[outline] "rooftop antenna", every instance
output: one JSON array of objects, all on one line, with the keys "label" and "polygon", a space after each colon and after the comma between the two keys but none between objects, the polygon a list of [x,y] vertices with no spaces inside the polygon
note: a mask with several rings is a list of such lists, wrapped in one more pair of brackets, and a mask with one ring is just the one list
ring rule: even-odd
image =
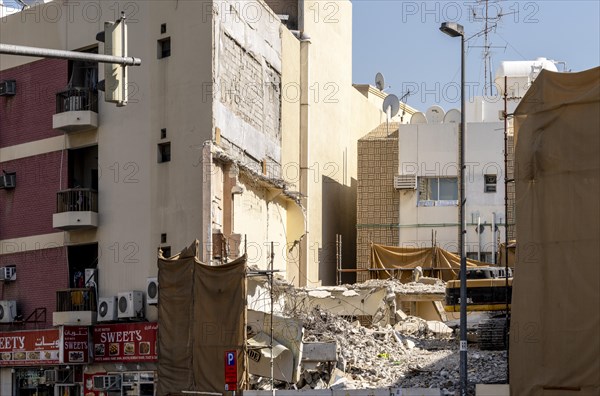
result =
[{"label": "rooftop antenna", "polygon": [[376,88],[382,91],[385,89],[385,81],[384,77],[382,73],[378,72],[375,77],[375,84]]},{"label": "rooftop antenna", "polygon": [[402,108],[401,121],[402,124],[404,116],[406,112],[406,110],[407,100],[404,99],[409,97],[411,93],[409,89],[399,100],[401,103],[402,101]]},{"label": "rooftop antenna", "polygon": [[[474,20],[484,21],[484,29],[474,36],[484,35],[484,46],[471,46],[475,48],[483,48],[484,76],[484,84],[485,94],[492,96],[492,84],[493,80],[492,75],[492,71],[491,48],[502,48],[506,49],[506,46],[493,46],[489,39],[489,35],[491,32],[496,30],[498,23],[503,16],[512,14],[516,12],[503,13],[498,0],[492,0],[492,2],[496,4],[493,8],[497,9],[494,15],[490,14],[490,0],[478,0],[478,3],[483,5],[482,10],[482,15],[478,15],[478,10],[474,7],[472,10],[472,14]],[[488,74],[489,76],[489,85],[488,82]]]},{"label": "rooftop antenna", "polygon": [[384,100],[382,108],[386,115],[386,119],[387,133],[389,136],[389,120],[393,117],[398,113],[400,106],[399,100],[397,96],[393,94],[388,94]]}]

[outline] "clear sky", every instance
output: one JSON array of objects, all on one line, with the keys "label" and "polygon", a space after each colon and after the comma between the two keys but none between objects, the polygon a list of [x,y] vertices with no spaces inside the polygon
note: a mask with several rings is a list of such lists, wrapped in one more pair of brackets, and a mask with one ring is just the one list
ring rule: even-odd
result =
[{"label": "clear sky", "polygon": [[[457,90],[460,83],[460,38],[451,38],[438,30],[443,21],[458,22],[464,26],[467,38],[477,34],[484,29],[483,21],[472,17],[474,9],[478,17],[483,15],[484,2],[466,1],[449,1],[353,0],[353,82],[374,84],[375,73],[380,72],[384,74],[387,87],[386,92],[393,93],[400,97],[410,89],[413,93],[407,99],[408,104],[423,112],[432,104],[439,104],[446,110],[460,107],[460,94]],[[566,63],[566,69],[574,72],[589,69],[600,65],[600,0],[571,1],[563,0],[523,1],[490,1],[488,16],[495,16],[501,13],[505,14],[488,36],[491,45],[492,71],[504,60],[532,60],[542,57]],[[483,95],[484,77],[483,47],[483,35],[467,40],[467,82],[474,87],[477,95]]]},{"label": "clear sky", "polygon": [[[464,26],[467,40],[467,84],[476,95],[484,95],[484,84],[483,35],[478,35],[483,29],[484,1],[462,0],[457,1],[353,0],[353,82],[374,84],[375,73],[381,72],[385,75],[387,91],[401,97],[410,90],[411,94],[405,101],[422,112],[435,103],[447,109],[460,107],[460,38],[451,38],[439,31],[440,24],[445,21],[458,22]],[[600,66],[600,0],[549,0],[537,1],[489,0],[490,24],[496,26],[488,33],[492,63],[492,80],[496,67],[504,60],[534,60],[541,57],[566,63],[566,70],[579,71]],[[321,16],[325,19],[335,19],[335,0],[321,0]],[[16,0],[4,0],[5,5],[14,6]],[[493,18],[504,13],[500,19]]]}]

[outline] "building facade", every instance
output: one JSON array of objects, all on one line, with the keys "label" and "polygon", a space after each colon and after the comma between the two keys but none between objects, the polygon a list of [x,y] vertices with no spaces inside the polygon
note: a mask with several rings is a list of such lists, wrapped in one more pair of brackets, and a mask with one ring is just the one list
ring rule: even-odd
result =
[{"label": "building facade", "polygon": [[[188,2],[168,1],[154,2],[52,1],[3,18],[0,24],[2,43],[58,49],[104,53],[103,44],[94,40],[106,21],[115,21],[123,10],[127,18],[129,55],[142,58],[142,67],[128,67],[129,87],[128,105],[120,108],[104,101],[104,93],[98,89],[105,68],[94,63],[0,55],[0,81],[14,82],[15,90],[0,98],[0,168],[5,175],[0,193],[0,266],[16,273],[0,284],[6,313],[0,338],[18,334],[34,346],[30,350],[7,345],[0,373],[0,394],[52,394],[56,386],[52,376],[69,376],[71,386],[60,390],[76,394],[92,380],[91,374],[117,376],[122,384],[149,392],[158,358],[154,344],[157,315],[155,295],[158,248],[166,257],[179,251],[195,239],[201,240],[202,261],[217,265],[245,252],[250,263],[265,269],[269,264],[271,241],[275,247],[274,266],[296,285],[332,284],[335,279],[335,234],[343,234],[348,261],[354,257],[357,158],[355,145],[361,133],[383,122],[384,114],[351,83],[352,10],[350,1],[334,2],[334,10],[317,1],[206,1]],[[71,326],[87,328],[88,351],[69,363],[64,342],[67,333],[84,337],[84,331]],[[127,341],[125,334],[140,334],[141,339]],[[34,347],[42,337],[53,345]]]},{"label": "building facade", "polygon": [[[453,109],[446,112],[439,106],[433,106],[424,113],[413,114],[408,125],[399,124],[381,125],[359,140],[359,158],[357,244],[357,269],[369,269],[370,243],[417,248],[435,245],[452,252],[458,252],[458,132],[461,116],[459,110]],[[497,96],[471,98],[467,104],[465,147],[465,253],[468,258],[496,264],[498,249],[508,233],[508,240],[514,239],[514,184],[512,114],[524,94],[542,69],[556,70],[555,64],[542,57],[534,61],[503,62],[496,73]],[[508,212],[505,208],[505,170],[508,181]],[[367,271],[359,271],[358,280],[368,279]],[[505,165],[505,135],[508,157]],[[504,112],[508,115],[505,127]]]}]

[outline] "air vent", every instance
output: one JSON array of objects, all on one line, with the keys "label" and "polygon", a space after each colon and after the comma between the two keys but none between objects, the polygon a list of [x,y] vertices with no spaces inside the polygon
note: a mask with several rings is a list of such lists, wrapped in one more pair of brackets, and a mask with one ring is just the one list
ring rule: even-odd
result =
[{"label": "air vent", "polygon": [[417,188],[417,176],[413,174],[407,175],[396,175],[394,178],[394,188],[397,190],[407,189],[416,190]]}]

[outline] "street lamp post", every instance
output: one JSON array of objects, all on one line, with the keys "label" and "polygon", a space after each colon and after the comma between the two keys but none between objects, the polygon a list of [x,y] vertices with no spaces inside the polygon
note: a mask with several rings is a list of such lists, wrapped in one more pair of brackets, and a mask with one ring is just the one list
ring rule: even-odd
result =
[{"label": "street lamp post", "polygon": [[458,152],[459,186],[458,202],[459,210],[459,221],[458,244],[460,260],[460,363],[459,367],[460,371],[460,396],[467,396],[467,317],[466,306],[467,302],[466,281],[466,260],[464,252],[464,241],[465,231],[464,222],[465,184],[464,174],[465,170],[464,161],[465,134],[466,130],[465,113],[465,39],[463,26],[454,22],[445,22],[441,25],[440,30],[451,37],[461,37],[461,116],[460,127],[458,135]]}]

